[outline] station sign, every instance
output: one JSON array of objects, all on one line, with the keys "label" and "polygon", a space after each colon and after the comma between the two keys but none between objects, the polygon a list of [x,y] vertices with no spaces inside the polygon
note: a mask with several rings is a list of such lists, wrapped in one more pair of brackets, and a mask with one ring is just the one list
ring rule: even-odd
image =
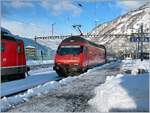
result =
[{"label": "station sign", "polygon": [[[131,37],[130,40],[130,42],[141,42],[141,37]],[[150,38],[148,37],[144,37],[143,43],[144,42],[149,42],[150,40]]]}]

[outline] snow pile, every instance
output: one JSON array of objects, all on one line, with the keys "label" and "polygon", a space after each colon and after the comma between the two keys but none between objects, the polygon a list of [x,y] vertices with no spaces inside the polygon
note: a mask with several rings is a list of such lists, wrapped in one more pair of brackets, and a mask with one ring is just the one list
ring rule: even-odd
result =
[{"label": "snow pile", "polygon": [[138,69],[142,69],[148,72],[150,72],[149,68],[150,70],[150,65],[149,60],[145,60],[141,61],[139,58],[138,61],[137,59],[134,65],[133,66],[132,71],[133,73],[135,69],[137,72]]},{"label": "snow pile", "polygon": [[113,67],[117,66],[120,62],[119,60],[115,62],[113,62],[107,63],[100,66],[96,67],[92,69],[90,69],[86,72],[89,73],[97,71],[95,70],[100,70],[100,69]]},{"label": "snow pile", "polygon": [[27,65],[30,65],[28,66],[32,65],[36,65],[49,64],[53,64],[55,62],[52,60],[28,60],[27,63]]},{"label": "snow pile", "polygon": [[149,78],[148,74],[143,74],[145,75],[137,76],[127,76],[129,75],[124,76],[120,75],[116,77],[113,77],[105,82],[104,84],[100,86],[95,89],[96,96],[92,99],[89,102],[89,104],[96,108],[97,110],[101,112],[120,111],[148,111],[149,109],[149,88],[149,84],[148,80]]},{"label": "snow pile", "polygon": [[133,60],[129,58],[128,58],[122,61],[122,68],[121,66],[122,70],[131,70],[134,64],[135,64],[135,60]]},{"label": "snow pile", "polygon": [[30,100],[28,99],[34,96],[41,96],[42,94],[46,94],[51,91],[54,90],[55,90],[69,83],[78,78],[79,77],[68,77],[66,78],[59,81],[60,82],[54,81],[48,82],[43,85],[40,85],[34,88],[30,89],[26,92],[22,94],[19,94],[15,96],[10,97],[6,98],[8,97],[3,97],[1,100],[0,105],[1,103],[1,111],[5,111],[9,109],[10,108],[15,107],[15,105],[16,105],[23,102]]},{"label": "snow pile", "polygon": [[124,71],[130,70],[132,75],[137,75],[139,71],[139,69],[143,69],[144,71],[149,72],[150,67],[149,60],[145,60],[141,61],[140,59],[133,60],[131,59],[127,59],[122,61],[123,62],[122,69]]},{"label": "snow pile", "polygon": [[123,61],[123,69],[128,69],[132,71],[133,71],[136,69],[143,69],[148,72],[142,74],[138,74],[138,76],[132,76],[132,74],[119,74],[116,76],[109,76],[106,78],[106,82],[100,86],[99,86],[95,89],[95,93],[96,95],[93,99],[89,100],[89,104],[100,112],[120,111],[142,111],[149,111],[149,75],[148,71],[149,69],[149,62],[145,60],[144,61],[128,59]]}]

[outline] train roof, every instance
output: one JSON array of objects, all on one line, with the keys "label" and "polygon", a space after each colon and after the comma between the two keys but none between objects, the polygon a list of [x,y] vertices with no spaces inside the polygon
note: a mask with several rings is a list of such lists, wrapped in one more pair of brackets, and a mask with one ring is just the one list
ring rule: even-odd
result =
[{"label": "train roof", "polygon": [[2,31],[1,32],[1,39],[4,39],[14,41],[23,41],[21,39],[17,39],[16,40],[15,35],[9,34]]},{"label": "train roof", "polygon": [[73,42],[82,42],[87,43],[94,46],[99,47],[101,47],[105,49],[105,46],[101,45],[99,45],[86,39],[80,36],[72,36],[63,40],[64,43]]},{"label": "train roof", "polygon": [[2,27],[1,28],[1,33],[10,34],[12,34],[10,31]]}]

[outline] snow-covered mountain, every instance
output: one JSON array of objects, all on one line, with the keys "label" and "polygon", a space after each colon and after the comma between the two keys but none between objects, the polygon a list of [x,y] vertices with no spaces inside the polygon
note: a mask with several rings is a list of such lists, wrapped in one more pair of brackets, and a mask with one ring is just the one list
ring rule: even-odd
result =
[{"label": "snow-covered mountain", "polygon": [[[145,33],[149,33],[150,31],[150,6],[149,8],[150,3],[149,3],[145,5],[144,5],[137,9],[129,12],[128,13],[121,16],[112,21],[99,25],[92,30],[89,34],[95,35],[108,34],[106,35],[102,35],[101,37],[94,39],[94,38],[90,40],[92,40],[99,44],[103,44],[108,48],[110,49],[107,49],[111,51],[115,50],[115,52],[123,51],[131,49],[135,49],[135,45],[136,46],[134,42],[133,43],[129,42],[130,41],[125,38],[120,37],[120,38],[114,36],[114,37],[109,36],[112,34],[122,34],[131,35],[131,33],[138,33],[139,27],[140,29],[141,24],[143,24],[143,29]],[[131,37],[127,37],[128,39]],[[148,48],[147,45],[146,47]]]}]

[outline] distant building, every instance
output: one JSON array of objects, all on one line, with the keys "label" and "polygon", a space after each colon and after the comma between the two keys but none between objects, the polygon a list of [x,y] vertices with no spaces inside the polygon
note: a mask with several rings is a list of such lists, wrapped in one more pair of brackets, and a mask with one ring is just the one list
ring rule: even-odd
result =
[{"label": "distant building", "polygon": [[36,48],[33,46],[26,46],[25,49],[26,57],[28,61],[29,59],[32,60],[36,60],[37,58],[36,52]]}]

